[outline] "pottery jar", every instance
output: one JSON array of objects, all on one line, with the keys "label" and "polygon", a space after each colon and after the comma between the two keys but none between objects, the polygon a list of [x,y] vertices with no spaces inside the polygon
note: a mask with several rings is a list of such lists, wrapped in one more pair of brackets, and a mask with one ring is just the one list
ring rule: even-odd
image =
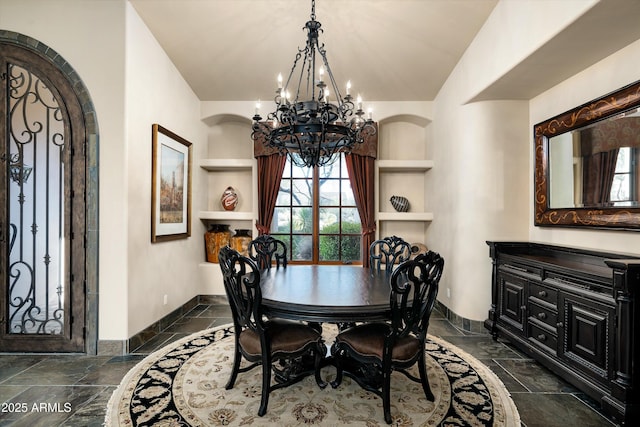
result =
[{"label": "pottery jar", "polygon": [[230,244],[231,232],[229,229],[229,225],[225,224],[212,224],[204,236],[205,243],[206,257],[208,262],[217,263],[218,262],[218,255],[221,248]]},{"label": "pottery jar", "polygon": [[224,191],[221,197],[221,203],[224,210],[231,211],[235,209],[238,203],[238,195],[233,187],[229,186]]},{"label": "pottery jar", "polygon": [[252,239],[251,230],[245,229],[236,229],[234,236],[231,237],[231,242],[230,246],[244,256],[248,256],[249,245]]}]

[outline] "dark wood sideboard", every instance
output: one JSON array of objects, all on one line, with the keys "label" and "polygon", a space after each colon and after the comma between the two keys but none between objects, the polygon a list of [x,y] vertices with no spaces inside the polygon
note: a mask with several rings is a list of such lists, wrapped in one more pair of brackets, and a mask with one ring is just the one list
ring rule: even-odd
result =
[{"label": "dark wood sideboard", "polygon": [[640,256],[557,246],[530,242],[507,242],[487,241],[493,263],[492,278],[492,304],[485,325],[495,338],[504,337],[521,350],[599,402],[606,413],[612,416],[622,425],[628,425],[640,415],[640,311],[638,295],[640,291]]}]

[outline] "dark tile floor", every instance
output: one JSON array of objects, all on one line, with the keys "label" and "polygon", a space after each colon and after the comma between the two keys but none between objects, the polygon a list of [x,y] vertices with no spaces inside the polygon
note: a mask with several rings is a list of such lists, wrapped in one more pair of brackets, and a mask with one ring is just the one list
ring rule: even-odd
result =
[{"label": "dark tile floor", "polygon": [[[109,398],[127,371],[148,354],[170,342],[200,330],[230,322],[230,313],[227,306],[200,305],[157,337],[127,356],[29,355],[0,354],[0,426],[50,427],[55,426],[101,426]],[[461,332],[437,312],[433,314],[429,333],[443,338],[484,362],[498,375],[511,393],[520,413],[522,425],[527,427],[612,426],[615,425],[598,413],[596,404],[558,377],[512,348],[507,342],[495,341],[488,335]]]}]

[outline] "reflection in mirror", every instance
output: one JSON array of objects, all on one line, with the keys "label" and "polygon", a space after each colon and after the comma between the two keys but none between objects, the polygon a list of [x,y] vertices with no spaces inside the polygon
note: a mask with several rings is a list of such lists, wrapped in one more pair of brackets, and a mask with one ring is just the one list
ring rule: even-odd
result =
[{"label": "reflection in mirror", "polygon": [[638,157],[640,153],[640,114],[636,108],[632,110],[582,128],[555,136],[549,139],[549,207],[553,209],[570,208],[637,207],[639,203],[638,191],[640,175],[639,171],[640,165]]},{"label": "reflection in mirror", "polygon": [[551,118],[534,126],[535,151],[534,190],[534,223],[538,226],[556,226],[589,227],[640,230],[640,80],[606,95]]}]

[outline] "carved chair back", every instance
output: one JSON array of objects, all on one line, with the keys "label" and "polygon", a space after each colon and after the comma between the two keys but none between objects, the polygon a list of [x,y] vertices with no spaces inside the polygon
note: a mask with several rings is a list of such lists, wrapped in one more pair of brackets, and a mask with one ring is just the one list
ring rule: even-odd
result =
[{"label": "carved chair back", "polygon": [[232,313],[233,321],[237,336],[245,329],[250,329],[261,335],[264,330],[264,325],[261,312],[261,304],[262,298],[260,284],[260,272],[255,263],[247,257],[241,255],[229,246],[224,246],[219,252],[219,262],[223,276],[223,282]]},{"label": "carved chair back", "polygon": [[411,248],[410,244],[401,238],[396,236],[392,236],[374,241],[370,247],[370,269],[378,273],[383,269],[390,275],[395,265],[400,263],[409,259],[411,255]]},{"label": "carved chair back", "polygon": [[434,307],[444,266],[444,259],[436,252],[430,251],[415,258],[401,263],[393,272],[390,277],[391,295],[390,300],[392,333],[394,341],[410,334],[415,335],[423,344],[425,339],[431,314]]},{"label": "carved chair back", "polygon": [[278,269],[281,265],[286,268],[287,264],[287,248],[284,242],[273,237],[271,235],[263,234],[250,242],[249,249],[249,256],[261,270],[272,268],[271,267],[274,260]]}]

